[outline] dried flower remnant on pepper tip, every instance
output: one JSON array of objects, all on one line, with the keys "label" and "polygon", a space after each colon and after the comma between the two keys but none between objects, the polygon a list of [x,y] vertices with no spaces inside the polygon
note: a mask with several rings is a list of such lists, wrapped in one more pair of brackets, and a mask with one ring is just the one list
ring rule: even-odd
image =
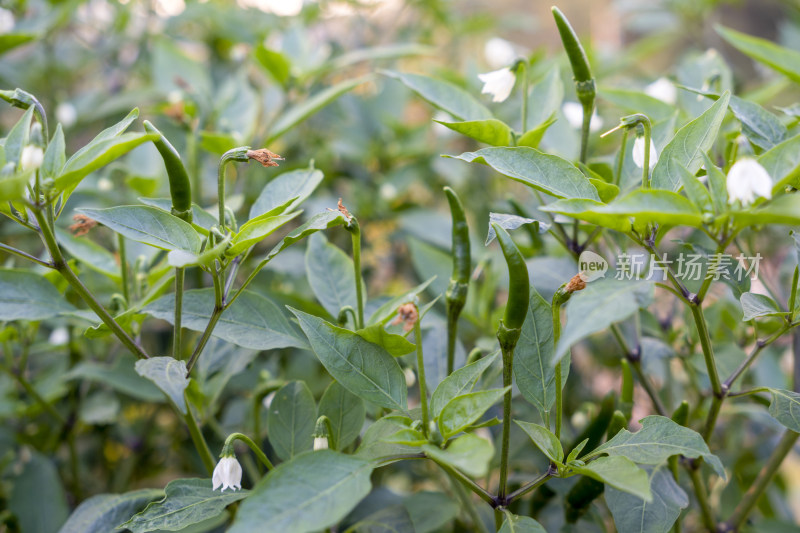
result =
[{"label": "dried flower remnant on pepper tip", "polygon": [[565,288],[565,292],[569,294],[578,291],[582,290],[586,287],[586,283],[579,273],[571,278],[567,284]]},{"label": "dried flower remnant on pepper tip", "polygon": [[397,317],[392,322],[393,325],[403,324],[403,330],[407,332],[411,331],[418,319],[418,311],[416,305],[412,303],[406,303],[397,308]]},{"label": "dried flower remnant on pepper tip", "polygon": [[265,148],[255,150],[249,150],[245,153],[248,158],[259,162],[262,166],[267,167],[280,166],[275,161],[284,159],[281,155],[276,154]]},{"label": "dried flower remnant on pepper tip", "polygon": [[98,224],[96,221],[83,214],[77,214],[72,217],[75,223],[69,226],[70,231],[72,231],[73,235],[77,237],[85,236],[90,230]]}]

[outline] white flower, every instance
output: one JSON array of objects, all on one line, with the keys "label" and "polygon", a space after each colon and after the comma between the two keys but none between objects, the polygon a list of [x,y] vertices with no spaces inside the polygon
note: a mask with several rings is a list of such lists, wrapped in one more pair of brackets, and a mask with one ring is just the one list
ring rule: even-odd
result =
[{"label": "white flower", "polygon": [[274,392],[271,392],[263,398],[262,403],[262,404],[265,409],[269,409],[276,395],[276,391],[272,391]]},{"label": "white flower", "polygon": [[217,464],[212,475],[212,490],[216,490],[220,485],[223,492],[227,488],[231,488],[232,490],[241,489],[242,469],[235,456],[231,456],[222,457]]},{"label": "white flower", "polygon": [[661,77],[647,86],[644,90],[645,94],[670,104],[675,104],[677,97],[677,90],[674,84],[664,77]]},{"label": "white flower", "polygon": [[23,149],[21,154],[20,161],[21,167],[23,171],[31,170],[35,170],[42,166],[43,158],[43,152],[42,148],[34,145],[26,145]]},{"label": "white flower", "polygon": [[60,346],[66,344],[69,340],[69,333],[66,327],[58,327],[53,330],[50,335],[48,341],[51,345],[56,346]]},{"label": "white flower", "polygon": [[413,370],[409,367],[406,367],[403,372],[406,384],[408,388],[412,387],[416,382],[416,376]]},{"label": "white flower", "polygon": [[498,68],[509,65],[514,62],[517,57],[517,55],[511,42],[501,38],[495,37],[490,39],[485,43],[484,50],[484,55],[486,60],[490,67],[494,68]]},{"label": "white flower", "polygon": [[[576,102],[565,102],[562,107],[562,111],[569,124],[574,128],[578,129],[582,128],[583,114],[583,109],[582,105]],[[597,115],[595,110],[592,115],[590,123],[590,131],[595,132],[601,128],[603,123],[602,119]]]},{"label": "white flower", "polygon": [[4,34],[9,33],[13,30],[15,25],[15,21],[13,13],[9,10],[4,8],[0,8],[0,34]]},{"label": "white flower", "polygon": [[314,451],[327,449],[329,448],[328,439],[325,435],[320,437],[314,437],[313,448]]},{"label": "white flower", "polygon": [[75,124],[77,117],[77,112],[73,104],[66,102],[61,102],[56,108],[55,113],[57,120],[61,123],[64,128],[68,128]]},{"label": "white flower", "polygon": [[[637,136],[634,142],[632,150],[632,156],[634,164],[639,168],[643,168],[644,164],[645,154],[644,148],[645,140],[643,136]],[[658,153],[651,138],[650,142],[649,159],[649,168],[653,168],[658,160]]]},{"label": "white flower", "polygon": [[772,194],[772,179],[765,169],[755,160],[751,158],[742,158],[735,163],[730,169],[727,176],[727,190],[730,201],[740,200],[743,205],[749,205],[758,197],[771,198]]},{"label": "white flower", "polygon": [[481,94],[490,94],[493,98],[493,102],[503,102],[508,98],[515,84],[516,78],[515,74],[508,68],[501,68],[501,69],[478,75],[478,77],[484,84]]},{"label": "white flower", "polygon": [[105,177],[99,179],[97,185],[99,192],[108,192],[113,189],[113,185],[112,181]]}]

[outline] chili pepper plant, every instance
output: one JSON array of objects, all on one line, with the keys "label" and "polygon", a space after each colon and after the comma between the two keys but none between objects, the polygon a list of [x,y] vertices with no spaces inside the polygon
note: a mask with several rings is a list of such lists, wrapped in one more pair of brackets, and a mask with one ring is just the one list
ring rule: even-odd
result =
[{"label": "chili pepper plant", "polygon": [[[67,157],[67,130],[39,100],[34,87],[3,90],[0,98],[20,111],[0,145],[2,233],[0,287],[4,430],[0,434],[0,532],[210,531],[302,533],[320,531],[679,532],[788,531],[791,514],[781,473],[800,435],[800,342],[794,329],[800,321],[795,227],[800,225],[800,134],[797,107],[767,108],[764,95],[734,95],[729,67],[715,52],[700,56],[679,82],[661,80],[681,96],[675,105],[636,90],[599,85],[583,45],[561,10],[552,8],[553,22],[564,47],[557,57],[524,56],[480,78],[495,103],[488,105],[475,87],[394,67],[338,82],[293,103],[246,147],[232,135],[213,134],[215,113],[201,94],[188,92],[172,123],[151,106],[143,123],[137,108]],[[422,239],[409,239],[399,259],[415,276],[375,289],[375,256],[385,221],[352,195],[317,194],[326,174],[286,133],[364,82],[405,91],[414,104],[439,107],[436,128],[467,151],[444,153],[436,165],[478,179],[431,187],[436,218],[408,217]],[[82,194],[93,178],[134,154],[146,154],[164,179],[165,198],[145,194],[118,204]],[[798,96],[800,54],[771,42],[718,26],[723,41],[778,73],[778,90]],[[257,55],[285,83],[280,56],[262,46]],[[578,99],[578,129],[569,131],[564,96]],[[597,109],[619,124],[596,132]],[[242,193],[243,175],[260,183],[257,196]],[[214,166],[197,164],[202,150],[214,155]],[[418,49],[393,50],[392,57],[415,55]],[[121,188],[142,185],[130,174]]]}]

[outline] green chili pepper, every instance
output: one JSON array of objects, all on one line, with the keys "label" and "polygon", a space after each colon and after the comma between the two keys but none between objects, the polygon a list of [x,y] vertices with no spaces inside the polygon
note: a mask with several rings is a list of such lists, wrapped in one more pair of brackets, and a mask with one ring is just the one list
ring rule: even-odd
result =
[{"label": "green chili pepper", "polygon": [[493,222],[493,227],[507,263],[509,274],[509,295],[501,327],[510,330],[517,330],[517,338],[528,311],[530,291],[530,284],[528,271],[523,256],[506,230]]},{"label": "green chili pepper", "polygon": [[172,214],[188,222],[192,221],[191,183],[187,172],[177,151],[159,130],[146,119],[143,124],[145,129],[148,133],[154,133],[160,136],[154,143],[164,162],[168,174],[172,204]]},{"label": "green chili pepper", "polygon": [[605,396],[601,404],[600,410],[596,416],[588,426],[574,440],[569,449],[572,449],[585,439],[589,439],[583,450],[587,453],[595,449],[600,444],[603,437],[605,435],[613,417],[616,401],[614,393],[612,392]]},{"label": "green chili pepper", "polygon": [[[674,422],[684,427],[688,427],[689,413],[689,406],[688,402],[684,400],[675,410],[672,415],[671,418]],[[673,475],[673,478],[677,481],[679,477],[679,456],[673,456],[668,459],[668,465]]]},{"label": "green chili pepper", "polygon": [[571,488],[566,497],[564,510],[566,523],[575,524],[589,509],[592,502],[604,492],[604,484],[587,476],[582,476],[580,480]]},{"label": "green chili pepper", "polygon": [[632,411],[634,396],[634,381],[631,367],[629,362],[624,357],[621,361],[622,375],[621,398],[621,403],[620,408],[627,419],[630,419]]},{"label": "green chili pepper", "polygon": [[455,192],[449,187],[444,188],[450,208],[452,219],[452,243],[453,273],[446,294],[448,343],[447,360],[447,371],[448,375],[453,372],[457,325],[458,319],[466,303],[471,271],[471,257],[468,227],[463,206]]},{"label": "green chili pepper", "polygon": [[552,12],[564,47],[570,62],[576,84],[578,98],[585,106],[588,101],[593,102],[596,92],[595,83],[585,51],[578,38],[574,30],[565,16],[557,7],[553,7]]},{"label": "green chili pepper", "polygon": [[624,429],[627,429],[628,419],[622,411],[616,410],[613,415],[608,427],[607,432],[607,438],[610,439]]}]

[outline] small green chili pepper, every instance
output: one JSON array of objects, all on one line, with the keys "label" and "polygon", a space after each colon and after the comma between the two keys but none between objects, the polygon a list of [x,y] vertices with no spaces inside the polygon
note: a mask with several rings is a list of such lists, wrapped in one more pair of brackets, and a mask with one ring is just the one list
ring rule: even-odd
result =
[{"label": "small green chili pepper", "polygon": [[621,398],[621,404],[620,408],[628,420],[631,415],[633,405],[634,393],[634,381],[630,364],[624,357],[621,361],[622,375]]},{"label": "small green chili pepper", "polygon": [[565,499],[565,508],[564,506],[565,519],[568,524],[575,524],[589,509],[592,502],[604,492],[604,484],[587,476],[582,476],[580,480],[570,489]]},{"label": "small green chili pepper", "polygon": [[172,204],[172,214],[188,222],[192,221],[191,183],[187,172],[177,151],[159,130],[146,119],[143,124],[145,129],[148,133],[155,133],[161,137],[153,142],[164,162],[168,174]]},{"label": "small green chili pepper", "polygon": [[572,449],[585,439],[589,439],[583,450],[585,454],[593,451],[601,442],[603,437],[606,433],[613,416],[615,407],[615,394],[612,392],[605,396],[601,404],[600,410],[590,424],[573,441],[572,446],[568,449]]},{"label": "small green chili pepper", "polygon": [[585,105],[589,102],[593,102],[596,92],[595,83],[585,51],[578,38],[574,30],[565,16],[557,7],[553,7],[552,12],[564,47],[570,62],[576,84],[577,94],[580,101]]},{"label": "small green chili pepper", "polygon": [[495,231],[506,261],[509,273],[509,295],[501,327],[510,330],[517,330],[517,338],[528,311],[530,291],[530,284],[528,271],[523,256],[506,230],[493,222],[492,226]]},{"label": "small green chili pepper", "polygon": [[454,369],[454,361],[456,334],[458,319],[466,303],[471,271],[471,257],[468,227],[463,206],[455,192],[449,187],[444,188],[450,208],[452,219],[452,243],[453,273],[446,294],[448,343],[447,360],[447,370],[448,376]]},{"label": "small green chili pepper", "polygon": [[610,439],[612,438],[624,429],[627,429],[628,419],[622,411],[616,410],[613,415],[608,427],[607,434],[607,438]]}]

